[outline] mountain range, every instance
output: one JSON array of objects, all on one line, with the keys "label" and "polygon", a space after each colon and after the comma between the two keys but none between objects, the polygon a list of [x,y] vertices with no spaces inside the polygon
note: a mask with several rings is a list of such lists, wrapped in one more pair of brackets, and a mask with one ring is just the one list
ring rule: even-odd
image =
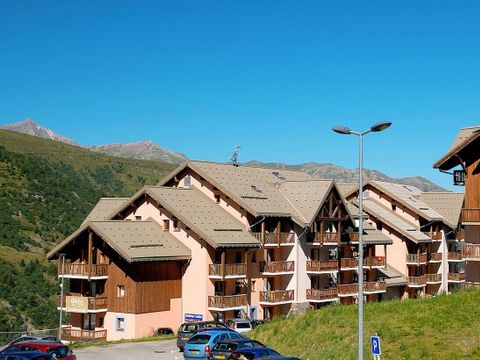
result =
[{"label": "mountain range", "polygon": [[[20,122],[8,124],[0,127],[4,129],[62,142],[72,145],[82,147],[95,152],[103,153],[119,157],[136,159],[157,161],[167,163],[178,164],[188,160],[188,157],[181,153],[172,151],[162,147],[152,141],[144,141],[129,143],[123,143],[92,146],[82,146],[72,140],[38,124],[30,118]],[[328,163],[320,163],[312,162],[294,165],[287,165],[280,163],[265,163],[258,161],[250,161],[244,165],[280,169],[284,168],[304,171],[317,178],[328,179],[333,179],[343,182],[358,182],[358,169],[347,169],[343,167]],[[390,177],[376,170],[370,170],[366,169],[364,174],[366,179],[377,180],[398,183],[415,186],[423,191],[445,191],[445,189],[425,178],[416,176],[400,178],[399,179]]]}]

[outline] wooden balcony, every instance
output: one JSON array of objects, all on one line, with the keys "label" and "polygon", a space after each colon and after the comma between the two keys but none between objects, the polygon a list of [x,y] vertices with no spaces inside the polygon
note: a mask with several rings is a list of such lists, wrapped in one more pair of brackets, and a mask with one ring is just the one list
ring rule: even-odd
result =
[{"label": "wooden balcony", "polygon": [[269,304],[273,305],[280,304],[290,303],[294,301],[294,290],[276,290],[274,291],[260,291],[260,304]]},{"label": "wooden balcony", "polygon": [[427,279],[426,283],[429,284],[437,284],[442,282],[442,274],[428,274],[426,275]]},{"label": "wooden balcony", "polygon": [[341,238],[340,233],[328,232],[315,232],[314,234],[314,238],[313,242],[315,243],[322,244],[330,244],[335,245],[340,243],[341,242]]},{"label": "wooden balcony", "polygon": [[266,233],[257,232],[251,234],[254,236],[266,246],[293,246],[295,243],[295,236],[296,236],[294,232],[290,232]]},{"label": "wooden balcony", "polygon": [[432,240],[437,241],[442,240],[442,233],[439,231],[431,231],[429,232],[424,232],[424,234],[432,239]]},{"label": "wooden balcony", "polygon": [[462,223],[480,223],[480,208],[464,208],[463,210],[462,208],[461,219]]},{"label": "wooden balcony", "polygon": [[442,262],[443,256],[443,254],[441,253],[430,253],[428,256],[428,261],[431,263],[435,263]]},{"label": "wooden balcony", "polygon": [[358,268],[358,259],[354,258],[341,258],[340,261],[340,269],[343,270],[353,270]]},{"label": "wooden balcony", "polygon": [[352,296],[356,295],[358,292],[358,285],[357,283],[353,283],[351,284],[337,284],[338,295],[339,297]]},{"label": "wooden balcony", "polygon": [[[63,273],[65,277],[74,278],[88,278],[89,276],[92,278],[108,278],[108,264],[92,264],[90,267],[88,264],[80,263],[75,263],[65,262]],[[59,261],[58,266],[58,273],[60,278],[62,275],[62,263],[63,262]]]},{"label": "wooden balcony", "polygon": [[357,232],[351,232],[350,234],[349,232],[349,237],[351,242],[359,242],[359,233]]},{"label": "wooden balcony", "polygon": [[466,274],[464,273],[448,273],[448,281],[451,282],[465,282],[466,278]]},{"label": "wooden balcony", "polygon": [[377,281],[375,282],[365,282],[363,285],[363,293],[366,294],[370,294],[381,293],[386,292],[386,285],[387,285],[385,281]]},{"label": "wooden balcony", "polygon": [[470,261],[480,261],[480,244],[475,244],[465,243],[463,246],[463,251],[462,249],[464,259]]},{"label": "wooden balcony", "polygon": [[294,272],[294,261],[275,261],[273,262],[261,262],[260,265],[260,272],[265,275],[266,274],[286,274],[284,273],[290,274]]},{"label": "wooden balcony", "polygon": [[246,263],[237,263],[233,264],[209,264],[209,278],[217,278],[221,279],[228,278],[246,278]]},{"label": "wooden balcony", "polygon": [[423,276],[408,276],[407,279],[407,285],[410,287],[421,287],[425,286],[427,281],[427,276],[425,275],[421,275]]},{"label": "wooden balcony", "polygon": [[460,252],[448,252],[448,261],[455,262],[459,262],[463,261],[463,256],[462,252],[458,251]]},{"label": "wooden balcony", "polygon": [[319,261],[317,260],[310,260],[306,262],[306,272],[324,273],[337,272],[338,270],[338,261],[336,260]]},{"label": "wooden balcony", "polygon": [[335,287],[331,289],[307,289],[306,292],[306,297],[308,301],[315,302],[326,302],[333,301],[337,300],[338,296],[338,291]]},{"label": "wooden balcony", "polygon": [[426,264],[427,262],[427,254],[419,254],[421,255],[415,254],[407,254],[406,261],[407,265],[417,265]]},{"label": "wooden balcony", "polygon": [[226,311],[232,309],[236,309],[241,308],[247,305],[248,303],[246,294],[240,294],[242,295],[219,296],[208,296],[208,308],[211,310],[215,310]]},{"label": "wooden balcony", "polygon": [[375,257],[370,257],[364,258],[363,265],[368,268],[383,268],[386,266],[385,257],[383,256],[377,256]]},{"label": "wooden balcony", "polygon": [[102,341],[106,341],[107,334],[107,330],[87,330],[64,327],[62,330],[62,340],[71,341],[89,341],[93,340]]},{"label": "wooden balcony", "polygon": [[[60,295],[58,298],[58,307],[64,308],[67,312],[78,313],[83,313],[90,312],[94,313],[99,312],[107,312],[107,296],[97,296],[93,297],[73,296],[67,295],[62,298]],[[77,304],[77,306],[72,306],[67,303],[67,297],[69,297],[72,304]],[[85,302],[87,306],[84,306]]]}]

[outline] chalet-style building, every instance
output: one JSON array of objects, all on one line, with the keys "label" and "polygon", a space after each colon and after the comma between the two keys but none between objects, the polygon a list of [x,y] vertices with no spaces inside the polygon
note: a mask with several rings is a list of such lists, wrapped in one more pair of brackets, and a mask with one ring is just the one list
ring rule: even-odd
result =
[{"label": "chalet-style building", "polygon": [[453,169],[453,181],[455,185],[465,186],[465,201],[461,216],[461,225],[464,230],[463,256],[466,263],[465,269],[466,273],[466,283],[470,286],[476,286],[480,285],[480,150],[480,126],[462,128],[447,153],[434,164],[434,168],[436,168],[443,172],[447,172]]},{"label": "chalet-style building", "polygon": [[[463,260],[460,244],[457,238],[459,217],[463,202],[463,193],[439,192],[422,192],[417,188],[413,186],[377,181],[369,181],[364,186],[363,192],[364,204],[364,211],[368,216],[367,224],[376,228],[392,239],[393,243],[389,248],[388,265],[384,272],[386,278],[393,278],[392,285],[387,297],[397,297],[402,298],[422,297],[448,291],[458,287],[465,282],[465,275],[463,269]],[[355,205],[358,200],[358,186],[353,187],[342,184],[343,195]],[[377,247],[377,254],[383,254],[384,249]],[[404,282],[398,277],[398,272],[406,278]]]},{"label": "chalet-style building", "polygon": [[[49,253],[48,259],[66,258],[65,263],[59,261],[59,275],[70,279],[70,292],[59,305],[70,314],[70,327],[64,330],[65,339],[96,338],[117,339],[147,336],[160,327],[177,328],[184,320],[241,317],[265,319],[288,314],[292,307],[318,307],[330,302],[353,303],[357,301],[358,235],[355,219],[334,181],[314,179],[304,172],[277,170],[203,162],[189,162],[180,166],[156,186],[146,186],[129,199],[101,199],[78,230]],[[378,229],[365,228],[364,291],[366,301],[378,301],[387,290],[381,270],[386,266],[386,247],[393,242]]]}]

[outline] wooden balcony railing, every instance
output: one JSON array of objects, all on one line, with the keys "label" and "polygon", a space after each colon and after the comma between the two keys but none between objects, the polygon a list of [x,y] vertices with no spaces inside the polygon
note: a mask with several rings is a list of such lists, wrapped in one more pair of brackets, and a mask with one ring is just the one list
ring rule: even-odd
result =
[{"label": "wooden balcony railing", "polygon": [[265,273],[279,273],[290,272],[294,272],[294,261],[275,261],[273,262],[261,262],[260,265],[260,272]]},{"label": "wooden balcony railing", "polygon": [[466,279],[466,274],[464,273],[448,273],[448,280],[451,281],[465,281]]},{"label": "wooden balcony railing", "polygon": [[338,270],[338,261],[336,260],[320,261],[314,260],[310,260],[306,262],[306,270],[309,271],[313,271],[317,272],[324,271],[334,271]]},{"label": "wooden balcony railing", "polygon": [[[67,276],[89,276],[89,265],[81,263],[74,263],[66,262],[63,270],[63,274]],[[90,276],[94,277],[103,276],[108,276],[108,264],[91,264],[91,272]],[[58,273],[60,277],[62,273],[62,263],[63,262],[59,261],[58,266]]]},{"label": "wooden balcony railing", "polygon": [[350,284],[337,284],[338,294],[341,295],[349,295],[358,293],[358,285],[357,283],[354,283]]},{"label": "wooden balcony railing", "polygon": [[378,256],[374,257],[370,257],[364,258],[364,266],[369,267],[385,267],[386,263],[385,262],[385,257],[383,256]]},{"label": "wooden balcony railing", "polygon": [[428,256],[429,261],[431,262],[435,262],[442,261],[443,257],[443,254],[441,253],[430,253]]},{"label": "wooden balcony railing", "polygon": [[230,308],[246,306],[247,304],[247,294],[240,294],[242,295],[220,296],[209,296],[208,301],[208,308]]},{"label": "wooden balcony railing", "polygon": [[428,232],[424,232],[424,234],[431,238],[433,240],[442,240],[442,233],[439,231],[432,231]]},{"label": "wooden balcony railing", "polygon": [[407,278],[407,282],[408,286],[421,286],[426,285],[427,280],[427,276],[425,275],[421,275],[423,276],[408,276]]},{"label": "wooden balcony railing", "polygon": [[287,302],[294,301],[294,290],[277,290],[275,291],[260,291],[260,302],[270,303],[275,304],[273,303]]},{"label": "wooden balcony railing", "polygon": [[306,292],[306,296],[307,300],[318,300],[316,301],[332,300],[336,299],[338,296],[338,291],[335,287],[331,289],[325,289],[321,290],[317,289],[307,289]]},{"label": "wooden balcony railing", "polygon": [[459,261],[463,260],[463,256],[462,252],[448,252],[448,260]]},{"label": "wooden balcony railing", "polygon": [[365,282],[363,287],[363,291],[366,292],[377,292],[382,291],[382,292],[386,291],[386,285],[387,285],[385,281],[379,281],[375,282]]},{"label": "wooden balcony railing", "polygon": [[75,329],[66,327],[62,329],[62,340],[73,341],[82,341],[93,340],[106,341],[107,334],[107,330],[91,330]]},{"label": "wooden balcony railing", "polygon": [[357,268],[358,266],[358,259],[352,258],[341,258],[340,261],[340,267],[341,269],[350,268]]},{"label": "wooden balcony railing", "polygon": [[433,283],[436,282],[441,282],[442,280],[442,274],[428,274],[426,275],[427,279],[427,282]]},{"label": "wooden balcony railing", "polygon": [[349,237],[351,242],[358,242],[359,240],[359,233],[357,232],[351,232],[350,234],[349,232]]},{"label": "wooden balcony railing", "polygon": [[464,258],[475,259],[479,259],[480,261],[480,244],[475,244],[465,243],[463,246],[463,256]]},{"label": "wooden balcony railing", "polygon": [[245,276],[246,274],[246,264],[244,263],[238,263],[234,264],[224,264],[224,266],[221,265],[223,264],[210,264],[209,267],[209,276]]},{"label": "wooden balcony railing", "polygon": [[463,209],[462,210],[462,214],[461,216],[462,222],[480,222],[480,208],[465,208]]},{"label": "wooden balcony railing", "polygon": [[415,264],[426,263],[427,261],[427,254],[423,254],[417,255],[419,254],[407,254],[407,258],[406,260],[407,264]]},{"label": "wooden balcony railing", "polygon": [[339,244],[341,240],[341,238],[340,233],[328,232],[315,232],[314,241],[314,242],[323,244],[324,243],[330,243]]},{"label": "wooden balcony railing", "polygon": [[[268,245],[294,244],[295,242],[295,232],[291,232],[267,233],[267,232],[263,234],[263,244]],[[258,232],[254,233],[251,234],[256,237],[259,241],[262,241],[262,233]]]},{"label": "wooden balcony railing", "polygon": [[[93,310],[91,311],[100,310],[105,310],[106,312],[107,306],[107,296],[96,296],[94,297],[86,297],[88,299],[88,310]],[[62,298],[60,295],[58,298],[58,306],[64,308],[66,307],[66,297],[69,295],[66,295]],[[77,298],[83,300],[85,297],[77,296],[72,296],[70,297]],[[76,311],[71,311],[74,312]]]}]

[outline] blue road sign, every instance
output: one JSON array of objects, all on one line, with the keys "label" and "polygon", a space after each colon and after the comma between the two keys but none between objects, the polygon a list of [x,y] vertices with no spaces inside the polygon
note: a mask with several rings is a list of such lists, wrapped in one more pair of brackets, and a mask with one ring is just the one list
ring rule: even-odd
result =
[{"label": "blue road sign", "polygon": [[373,355],[381,355],[380,339],[379,336],[371,336],[371,350]]},{"label": "blue road sign", "polygon": [[186,321],[201,321],[203,320],[203,316],[202,314],[186,313],[185,312],[184,319]]}]

